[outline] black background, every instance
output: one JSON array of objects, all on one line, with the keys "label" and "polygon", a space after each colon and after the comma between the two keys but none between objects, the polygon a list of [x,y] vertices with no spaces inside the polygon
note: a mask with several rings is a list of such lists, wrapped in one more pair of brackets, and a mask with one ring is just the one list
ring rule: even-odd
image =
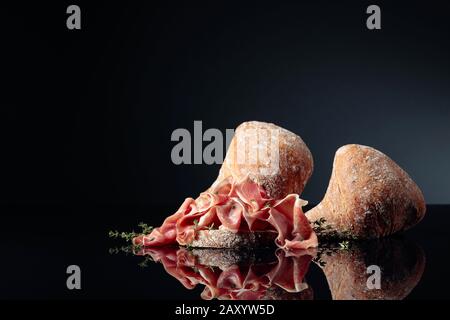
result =
[{"label": "black background", "polygon": [[[156,225],[177,208],[185,197],[197,195],[213,182],[218,172],[219,165],[175,165],[170,161],[171,133],[179,127],[193,131],[193,120],[202,120],[204,128],[232,129],[245,120],[272,121],[301,135],[314,155],[315,171],[302,197],[313,203],[320,201],[328,184],[334,152],[341,144],[356,143],[370,145],[388,154],[408,172],[423,190],[428,204],[449,203],[450,124],[450,3],[442,1],[376,1],[382,11],[382,30],[371,31],[366,28],[366,9],[373,1],[249,2],[218,1],[177,3],[172,1],[120,2],[60,2],[1,4],[0,30],[2,87],[0,117],[1,164],[0,171],[1,234],[2,251],[9,261],[2,264],[2,298],[118,297],[149,298],[198,298],[198,289],[189,296],[173,278],[168,282],[160,265],[149,272],[139,271],[133,256],[128,260],[108,255],[107,250],[112,244],[104,236],[110,228],[129,229],[142,219]],[[449,244],[447,234],[448,206],[429,208],[425,221],[408,235],[426,250],[428,267],[422,282],[412,293],[412,298],[448,297],[445,275]],[[74,263],[86,269],[86,291],[68,292],[65,286],[65,266]],[[66,6],[76,3],[82,8],[82,30],[66,29]],[[313,267],[311,280],[316,287],[325,286],[323,277]],[[159,297],[150,287],[159,278]],[[329,298],[325,288],[316,297]]]},{"label": "black background", "polygon": [[173,165],[169,155],[175,143],[169,140],[175,128],[186,128],[193,132],[193,120],[202,120],[204,128],[232,129],[244,120],[259,120],[273,122],[300,134],[312,151],[315,162],[315,172],[303,195],[305,199],[317,204],[326,189],[335,150],[346,143],[358,143],[373,146],[388,154],[408,172],[423,190],[428,203],[448,203],[450,199],[448,188],[450,155],[450,62],[449,57],[450,5],[446,2],[413,1],[377,2],[382,11],[382,30],[371,31],[365,28],[367,1],[249,2],[216,1],[204,3],[161,1],[142,2],[78,1],[82,12],[82,30],[66,29],[66,7],[73,2],[62,1],[57,3],[24,3],[2,6],[2,76],[4,80],[1,107],[2,184],[5,188],[0,201],[9,204],[118,204],[145,206],[171,203],[199,193],[212,183],[219,169],[218,165]]}]

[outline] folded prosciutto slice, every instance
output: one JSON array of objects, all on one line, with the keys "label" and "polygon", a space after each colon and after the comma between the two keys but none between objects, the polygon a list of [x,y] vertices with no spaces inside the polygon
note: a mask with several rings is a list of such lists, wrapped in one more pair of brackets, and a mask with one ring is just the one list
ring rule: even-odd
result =
[{"label": "folded prosciutto slice", "polygon": [[307,202],[299,198],[298,194],[290,194],[282,199],[272,199],[268,197],[264,189],[247,177],[243,181],[235,182],[230,178],[225,179],[215,184],[207,191],[201,194],[197,199],[187,198],[176,212],[165,220],[161,227],[154,229],[150,234],[139,236],[133,239],[133,244],[143,246],[159,246],[171,244],[190,245],[200,230],[217,229],[224,229],[234,233],[245,232],[272,231],[278,233],[275,242],[277,246],[287,250],[307,249],[318,245],[317,237],[304,214],[302,208]]}]

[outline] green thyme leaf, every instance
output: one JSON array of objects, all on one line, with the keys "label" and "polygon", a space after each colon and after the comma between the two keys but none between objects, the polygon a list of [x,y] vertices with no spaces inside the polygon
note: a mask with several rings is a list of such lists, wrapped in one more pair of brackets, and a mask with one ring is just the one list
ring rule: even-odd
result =
[{"label": "green thyme leaf", "polygon": [[266,208],[271,208],[272,206],[271,202],[269,201],[267,201],[264,206],[263,208],[265,209]]},{"label": "green thyme leaf", "polygon": [[138,225],[142,230],[142,234],[147,234],[151,233],[151,232],[154,228],[153,226],[149,226],[146,224],[142,222],[141,221]]},{"label": "green thyme leaf", "polygon": [[112,230],[108,232],[108,236],[111,238],[120,238],[125,240],[126,241],[132,241],[132,239],[138,236],[143,235],[150,234],[153,229],[153,227],[146,224],[142,222],[141,222],[137,225],[141,228],[141,232],[137,233],[133,231],[131,232],[120,232],[116,230]]},{"label": "green thyme leaf", "polygon": [[339,243],[339,246],[341,250],[348,250],[349,248],[349,241],[343,241]]}]

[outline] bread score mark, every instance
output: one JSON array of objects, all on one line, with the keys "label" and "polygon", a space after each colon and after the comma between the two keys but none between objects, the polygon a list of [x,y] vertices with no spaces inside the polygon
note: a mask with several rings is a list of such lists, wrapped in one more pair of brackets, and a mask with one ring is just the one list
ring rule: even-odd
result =
[{"label": "bread score mark", "polygon": [[165,220],[161,227],[153,229],[149,234],[137,236],[133,240],[133,245],[144,246],[160,246],[179,243],[179,245],[188,246],[194,242],[199,231],[209,229],[214,226],[221,230],[231,231],[236,234],[248,232],[272,231],[278,233],[274,243],[279,247],[288,250],[301,250],[318,246],[318,239],[305,216],[302,207],[308,203],[300,198],[297,194],[290,194],[282,199],[275,199],[269,198],[263,188],[247,177],[241,181],[236,182],[231,178],[227,178],[216,184],[209,190],[200,194],[197,199],[187,198],[176,212]]}]

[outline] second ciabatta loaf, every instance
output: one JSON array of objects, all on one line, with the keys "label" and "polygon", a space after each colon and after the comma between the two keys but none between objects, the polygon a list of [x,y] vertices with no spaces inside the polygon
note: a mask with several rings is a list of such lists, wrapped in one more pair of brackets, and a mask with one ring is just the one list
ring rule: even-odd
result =
[{"label": "second ciabatta loaf", "polygon": [[342,238],[355,238],[362,239],[377,238],[390,235],[410,228],[418,223],[424,216],[426,208],[424,198],[420,189],[407,173],[391,159],[380,151],[367,146],[353,144],[342,147],[337,150],[334,160],[332,173],[328,188],[322,201],[315,207],[306,213],[309,220],[317,225],[319,220],[320,229],[316,230],[320,236],[328,236]]},{"label": "second ciabatta loaf", "polygon": [[240,181],[247,176],[259,185],[263,187],[269,197],[276,199],[280,199],[291,193],[301,194],[313,171],[313,158],[309,149],[300,137],[290,131],[270,123],[255,121],[248,121],[238,126],[227,152],[226,157],[221,167],[217,181],[221,181],[228,177],[232,177],[234,181]]}]

